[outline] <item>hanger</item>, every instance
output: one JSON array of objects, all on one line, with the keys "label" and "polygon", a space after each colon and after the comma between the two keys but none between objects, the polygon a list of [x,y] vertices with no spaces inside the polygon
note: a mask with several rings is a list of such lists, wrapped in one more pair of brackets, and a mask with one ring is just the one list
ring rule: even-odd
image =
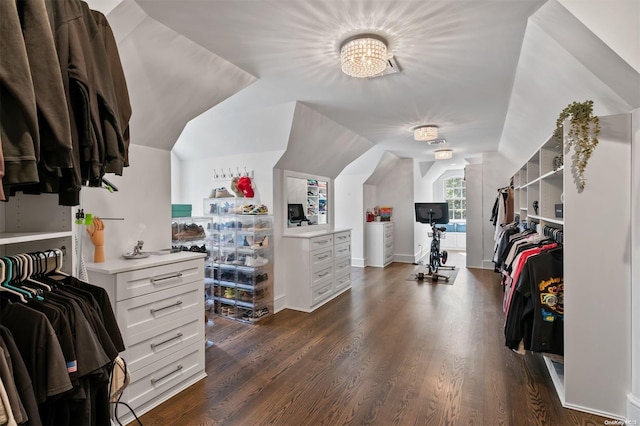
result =
[{"label": "hanger", "polygon": [[46,291],[52,291],[53,288],[49,285],[37,279],[37,274],[36,267],[39,265],[36,263],[36,259],[32,253],[21,255],[24,259],[28,269],[29,274],[24,281],[31,284],[35,285],[38,291],[38,294],[41,294]]},{"label": "hanger", "polygon": [[[63,251],[57,248],[56,249],[48,250],[45,253],[47,257],[47,266],[46,270],[45,275],[59,275],[64,277],[68,277],[70,276],[61,270],[63,263]],[[55,265],[55,269],[49,271],[49,263],[48,259],[52,257],[54,259]]]},{"label": "hanger", "polygon": [[5,280],[7,269],[7,265],[1,257],[0,259],[0,275],[1,277],[0,282],[3,284],[0,284],[0,293],[10,294],[18,297],[21,302],[27,303],[27,299],[25,297],[21,292],[8,288],[3,285]]},{"label": "hanger", "polygon": [[13,266],[14,268],[13,262],[10,257],[0,257],[0,259],[5,265],[7,274],[6,272],[5,278],[2,283],[1,286],[8,289],[16,291],[26,296],[26,299],[30,299],[34,297],[32,295],[29,291],[13,286],[11,283],[14,279],[13,271],[14,272]]}]

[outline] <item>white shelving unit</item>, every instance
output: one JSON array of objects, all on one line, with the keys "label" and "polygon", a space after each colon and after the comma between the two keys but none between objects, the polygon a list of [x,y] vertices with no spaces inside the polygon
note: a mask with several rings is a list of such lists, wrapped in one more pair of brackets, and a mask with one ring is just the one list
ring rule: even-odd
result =
[{"label": "white shelving unit", "polygon": [[58,205],[58,194],[27,195],[19,193],[0,206],[0,255],[9,255],[57,248],[63,250],[64,257],[62,270],[68,273],[75,271],[75,248],[73,212],[73,208]]},{"label": "white shelving unit", "polygon": [[[598,145],[589,161],[586,171],[587,185],[582,193],[577,192],[570,165],[554,168],[554,157],[561,153],[553,136],[513,175],[514,191],[514,207],[521,219],[563,229],[564,237],[564,363],[543,357],[562,406],[617,419],[625,410],[625,399],[630,385],[631,345],[630,315],[631,273],[628,258],[630,251],[629,230],[631,226],[630,210],[631,154],[631,114],[622,114],[612,116],[600,117],[601,131]],[[608,307],[615,307],[615,315],[602,312],[604,299]],[[563,204],[563,217],[556,217],[555,204]],[[565,161],[570,162],[572,152],[564,154]],[[533,205],[537,200],[537,212]]]}]

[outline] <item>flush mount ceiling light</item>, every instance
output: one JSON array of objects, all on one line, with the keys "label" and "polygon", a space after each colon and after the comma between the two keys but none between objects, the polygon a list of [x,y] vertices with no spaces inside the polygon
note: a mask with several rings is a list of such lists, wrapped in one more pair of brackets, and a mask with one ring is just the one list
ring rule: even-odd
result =
[{"label": "flush mount ceiling light", "polygon": [[442,149],[444,150],[439,150],[435,151],[435,159],[438,160],[442,160],[451,159],[452,157],[452,150],[450,149]]},{"label": "flush mount ceiling light", "polygon": [[414,136],[415,141],[427,141],[434,140],[438,138],[438,127],[434,125],[421,125],[413,128]]},{"label": "flush mount ceiling light", "polygon": [[382,37],[372,34],[364,34],[351,37],[343,41],[340,48],[341,62],[341,68],[344,73],[350,76],[360,78],[368,78],[379,74],[383,72],[387,66],[387,46],[386,42]]}]

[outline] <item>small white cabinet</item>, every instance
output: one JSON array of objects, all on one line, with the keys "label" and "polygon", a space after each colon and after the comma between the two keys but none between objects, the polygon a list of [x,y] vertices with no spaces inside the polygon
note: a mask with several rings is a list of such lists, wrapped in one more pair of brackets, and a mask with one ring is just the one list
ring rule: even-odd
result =
[{"label": "small white cabinet", "polygon": [[350,230],[333,230],[283,236],[282,241],[290,263],[283,268],[283,279],[286,283],[287,293],[287,307],[306,312],[310,312],[349,289],[351,285],[351,237]]},{"label": "small white cabinet", "polygon": [[394,252],[394,226],[393,222],[366,222],[366,246],[367,266],[380,267],[384,267],[393,262]]},{"label": "small white cabinet", "polygon": [[[89,282],[107,289],[127,350],[120,355],[127,362],[132,381],[120,399],[130,405],[139,416],[148,411],[206,376],[204,355],[205,345],[204,316],[204,253],[182,252],[134,260],[117,259],[101,263],[87,263]],[[134,419],[128,412],[119,421],[127,422]]]}]

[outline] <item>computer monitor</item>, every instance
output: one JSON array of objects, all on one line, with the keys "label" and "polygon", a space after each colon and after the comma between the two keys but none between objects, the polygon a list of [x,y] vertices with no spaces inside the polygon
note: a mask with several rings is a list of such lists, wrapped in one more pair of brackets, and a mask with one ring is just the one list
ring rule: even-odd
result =
[{"label": "computer monitor", "polygon": [[448,202],[433,202],[429,203],[415,203],[415,208],[416,222],[423,223],[428,223],[445,224],[449,222],[449,215]]},{"label": "computer monitor", "polygon": [[306,217],[304,212],[304,208],[303,204],[288,204],[288,218],[289,222],[294,223],[300,223],[303,221],[309,221]]}]

